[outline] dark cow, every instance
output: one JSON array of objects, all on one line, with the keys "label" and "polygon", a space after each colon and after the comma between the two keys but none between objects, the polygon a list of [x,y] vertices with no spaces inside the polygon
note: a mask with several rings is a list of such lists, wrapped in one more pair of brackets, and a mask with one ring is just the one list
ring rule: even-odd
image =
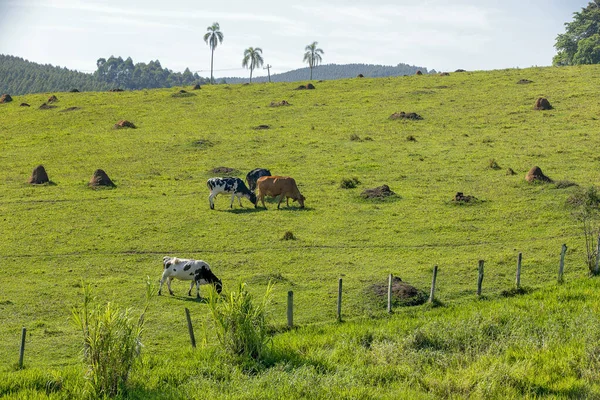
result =
[{"label": "dark cow", "polygon": [[243,207],[241,201],[241,197],[245,197],[256,206],[257,199],[255,194],[249,190],[241,179],[233,177],[214,177],[207,180],[207,185],[210,191],[209,200],[210,208],[214,210],[214,198],[220,194],[231,194],[231,201],[230,208],[232,208],[235,197],[237,196],[241,207]]},{"label": "dark cow", "polygon": [[256,168],[248,173],[246,176],[246,182],[248,186],[251,191],[255,191],[257,182],[258,179],[263,176],[270,176],[272,175],[270,171],[266,169],[260,168]]},{"label": "dark cow", "polygon": [[294,201],[298,201],[300,205],[300,208],[304,208],[304,203],[305,197],[301,195],[294,179],[290,177],[274,176],[265,176],[258,179],[257,184],[257,203],[259,198],[264,208],[266,209],[264,198],[266,196],[274,197],[279,196],[277,208],[279,209],[282,201],[285,197],[287,206],[289,207],[289,201],[290,197]]},{"label": "dark cow", "polygon": [[209,284],[213,284],[218,294],[222,292],[222,281],[213,274],[208,264],[202,260],[182,259],[175,257],[164,256],[163,260],[164,270],[160,282],[158,295],[161,295],[162,285],[166,279],[170,295],[175,295],[171,289],[171,281],[175,278],[182,280],[191,280],[190,288],[187,295],[191,297],[191,291],[195,283],[197,290],[197,297],[200,298],[199,285]]}]

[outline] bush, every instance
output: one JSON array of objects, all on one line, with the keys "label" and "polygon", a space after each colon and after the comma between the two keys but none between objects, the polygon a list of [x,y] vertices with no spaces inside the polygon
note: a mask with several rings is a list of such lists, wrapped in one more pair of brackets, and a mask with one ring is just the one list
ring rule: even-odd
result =
[{"label": "bush", "polygon": [[269,283],[265,295],[259,304],[255,304],[252,296],[246,289],[245,283],[239,283],[237,290],[224,297],[219,296],[214,290],[210,290],[208,298],[209,309],[219,342],[225,351],[235,356],[247,357],[259,362],[271,340],[266,319],[266,308],[271,301],[273,284]]},{"label": "bush", "polygon": [[359,183],[360,185],[360,181],[355,177],[351,178],[343,178],[340,185],[340,188],[345,189],[357,188],[356,187]]},{"label": "bush", "polygon": [[147,282],[146,305],[137,323],[133,321],[130,315],[130,309],[123,310],[108,303],[103,307],[99,305],[92,306],[91,285],[84,285],[84,297],[82,307],[75,307],[72,311],[72,317],[75,324],[83,333],[83,359],[87,366],[86,377],[90,397],[94,398],[113,397],[125,391],[126,384],[131,370],[140,356],[141,344],[141,336],[144,324],[144,316],[149,304],[153,291],[149,282]]},{"label": "bush", "polygon": [[290,231],[286,231],[282,238],[282,240],[296,240],[296,238],[292,232]]}]

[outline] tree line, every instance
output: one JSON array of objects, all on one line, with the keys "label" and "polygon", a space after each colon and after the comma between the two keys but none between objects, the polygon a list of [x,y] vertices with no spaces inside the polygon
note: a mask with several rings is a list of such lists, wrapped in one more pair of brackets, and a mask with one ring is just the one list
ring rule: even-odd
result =
[{"label": "tree line", "polygon": [[185,72],[174,72],[166,68],[163,68],[158,60],[147,63],[134,63],[130,57],[124,60],[120,57],[101,58],[97,60],[97,70],[91,74],[70,70],[64,67],[38,64],[19,57],[0,54],[0,93],[19,95],[30,93],[77,90],[82,91],[103,91],[117,88],[126,90],[182,86],[209,83],[208,78],[204,78],[186,68]]}]

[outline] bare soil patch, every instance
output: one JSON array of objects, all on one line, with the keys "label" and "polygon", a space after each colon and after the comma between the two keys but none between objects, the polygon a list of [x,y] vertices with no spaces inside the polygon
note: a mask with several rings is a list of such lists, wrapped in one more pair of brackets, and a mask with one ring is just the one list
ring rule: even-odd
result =
[{"label": "bare soil patch", "polygon": [[60,111],[61,112],[67,112],[79,110],[82,108],[79,107],[70,107]]},{"label": "bare soil patch", "polygon": [[362,197],[366,199],[379,198],[379,199],[394,196],[395,194],[389,187],[389,186],[384,184],[384,185],[375,188],[369,189],[364,190],[361,194]]},{"label": "bare soil patch", "polygon": [[533,81],[526,79],[519,79],[521,80],[517,81],[517,84],[528,84],[533,83]]},{"label": "bare soil patch", "polygon": [[388,118],[393,120],[400,119],[418,120],[422,120],[423,119],[420,115],[413,112],[409,113],[406,113],[402,111],[403,112],[397,112],[392,114],[392,115]]},{"label": "bare soil patch", "polygon": [[525,180],[531,183],[537,182],[546,183],[552,183],[553,181],[552,179],[545,175],[542,171],[540,167],[536,166],[533,166],[528,172],[525,177]]},{"label": "bare soil patch", "polygon": [[114,125],[114,129],[128,128],[132,128],[134,129],[138,128],[131,122],[126,120],[120,120],[119,122]]},{"label": "bare soil patch", "polygon": [[46,110],[50,109],[57,108],[57,106],[51,105],[46,104],[48,103],[44,103],[38,108],[41,110]]},{"label": "bare soil patch", "polygon": [[[405,282],[404,283],[400,277],[392,277],[392,304],[398,306],[411,306],[423,304],[427,301],[427,294],[413,286]],[[388,291],[388,281],[386,280],[385,282],[373,284],[370,288],[370,290],[378,299],[387,301]]]},{"label": "bare soil patch", "polygon": [[291,106],[289,105],[291,105],[288,101],[284,100],[277,102],[273,101],[270,103],[270,107]]},{"label": "bare soil patch", "polygon": [[228,167],[220,166],[222,167],[217,167],[212,169],[212,170],[209,172],[218,174],[235,175],[239,173],[239,172],[237,169]]}]

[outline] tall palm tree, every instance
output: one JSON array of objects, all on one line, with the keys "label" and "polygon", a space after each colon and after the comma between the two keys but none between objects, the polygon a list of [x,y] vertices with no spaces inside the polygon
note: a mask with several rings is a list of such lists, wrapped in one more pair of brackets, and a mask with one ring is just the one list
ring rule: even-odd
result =
[{"label": "tall palm tree", "polygon": [[312,80],[312,72],[313,68],[317,66],[322,60],[321,54],[325,54],[323,50],[317,47],[318,42],[316,41],[305,47],[305,52],[303,60],[305,62],[307,62],[310,68],[310,80]]},{"label": "tall palm tree", "polygon": [[214,51],[218,44],[223,42],[223,34],[220,30],[219,22],[214,22],[211,26],[207,27],[207,32],[203,38],[206,43],[210,46],[211,50],[211,83],[214,83],[213,72],[213,65]]},{"label": "tall palm tree", "polygon": [[250,47],[244,51],[244,56],[242,66],[250,69],[250,84],[252,79],[252,73],[255,68],[259,68],[263,66],[264,61],[262,57],[262,48],[257,48]]}]

